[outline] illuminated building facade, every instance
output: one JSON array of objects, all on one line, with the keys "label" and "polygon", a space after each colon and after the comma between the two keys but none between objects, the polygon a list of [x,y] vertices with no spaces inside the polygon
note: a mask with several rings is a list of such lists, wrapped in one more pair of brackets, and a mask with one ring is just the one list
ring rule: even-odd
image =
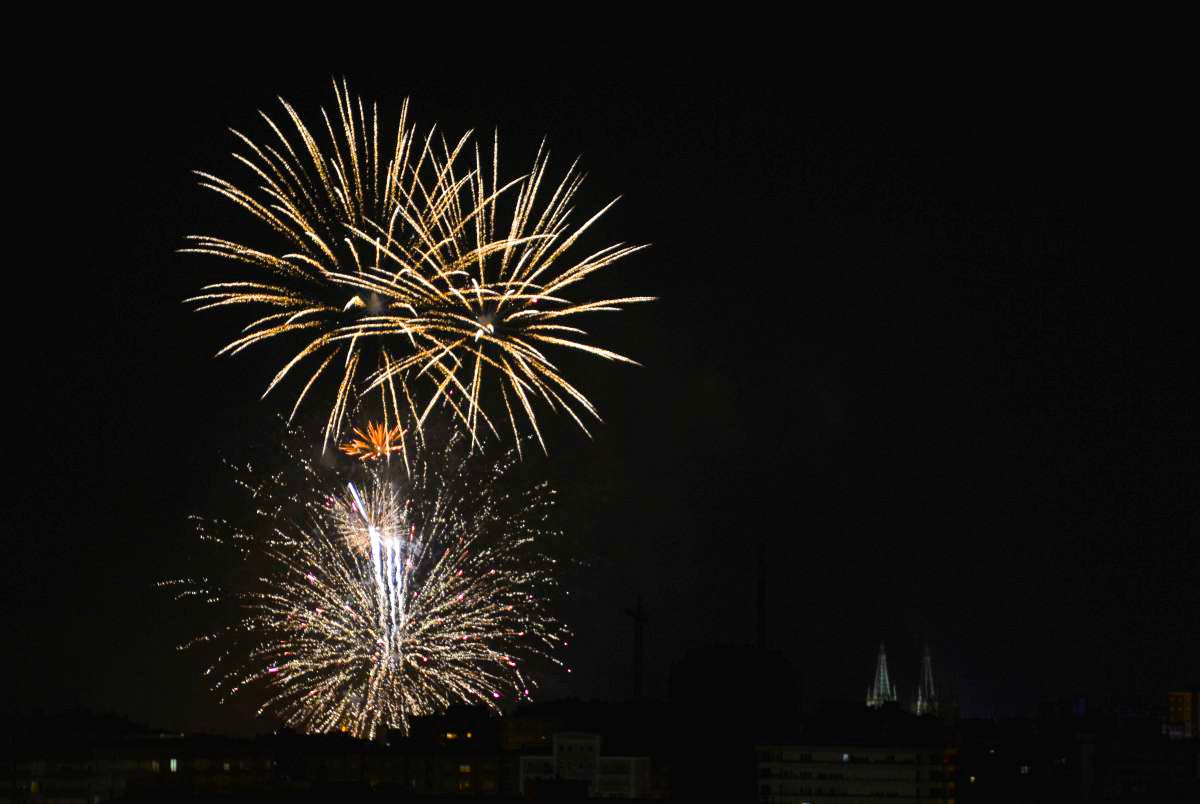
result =
[{"label": "illuminated building facade", "polygon": [[599,735],[579,732],[554,733],[552,755],[522,756],[520,760],[519,791],[524,793],[528,785],[537,782],[574,782],[586,787],[589,798],[644,798],[651,789],[651,765],[649,757],[618,757],[602,756],[600,752],[601,740]]},{"label": "illuminated building facade", "polygon": [[1200,691],[1194,690],[1172,692],[1168,693],[1168,705],[1167,720],[1164,731],[1169,736],[1174,739],[1200,739]]},{"label": "illuminated building facade", "polygon": [[852,710],[831,710],[815,715],[787,741],[755,747],[757,800],[763,804],[897,804],[904,802],[955,803],[958,748],[952,731],[938,721],[919,717],[894,707],[864,709],[856,707]]}]

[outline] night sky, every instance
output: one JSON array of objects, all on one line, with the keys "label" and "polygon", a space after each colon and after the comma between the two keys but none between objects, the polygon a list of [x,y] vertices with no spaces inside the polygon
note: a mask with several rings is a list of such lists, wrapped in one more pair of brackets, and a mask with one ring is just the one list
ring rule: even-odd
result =
[{"label": "night sky", "polygon": [[[212,359],[237,319],[191,313],[181,301],[220,270],[213,260],[175,253],[187,233],[256,231],[233,206],[194,186],[193,168],[234,175],[232,126],[259,134],[255,110],[277,111],[276,93],[310,117],[332,102],[331,75],[392,111],[409,95],[415,123],[501,134],[506,175],[523,173],[546,134],[558,174],[579,154],[588,177],[577,208],[586,213],[621,195],[595,241],[652,242],[653,247],[601,273],[593,292],[653,294],[662,300],[592,322],[597,341],[643,362],[642,369],[568,358],[562,363],[606,418],[589,440],[565,420],[549,426],[550,456],[530,455],[523,470],[555,481],[568,534],[560,549],[585,564],[571,575],[572,675],[547,679],[542,697],[622,698],[629,696],[632,624],[625,613],[641,592],[647,609],[646,692],[665,696],[670,665],[692,647],[754,642],[757,542],[767,543],[767,639],[803,672],[806,703],[861,697],[872,678],[876,648],[885,639],[901,692],[911,693],[926,640],[944,685],[968,715],[1023,712],[1056,695],[1160,694],[1200,677],[1194,317],[1163,267],[1085,257],[1085,224],[1105,175],[1096,133],[1096,100],[1067,77],[946,70],[938,78],[880,73],[831,77],[772,64],[598,70],[561,75],[550,69],[479,75],[466,63],[277,62],[263,69],[184,50],[147,61],[117,56],[50,87],[30,113],[40,130],[26,165],[31,230],[9,232],[29,261],[10,264],[8,424],[12,434],[0,580],[5,709],[88,707],[167,727],[239,732],[256,730],[247,702],[219,708],[205,690],[197,658],[173,650],[195,624],[153,584],[186,573],[195,542],[188,514],[224,515],[236,501],[221,459],[271,462],[273,421],[297,390],[257,400],[282,357],[270,344],[233,359]],[[1111,229],[1100,238],[1100,252],[1128,244]]]}]

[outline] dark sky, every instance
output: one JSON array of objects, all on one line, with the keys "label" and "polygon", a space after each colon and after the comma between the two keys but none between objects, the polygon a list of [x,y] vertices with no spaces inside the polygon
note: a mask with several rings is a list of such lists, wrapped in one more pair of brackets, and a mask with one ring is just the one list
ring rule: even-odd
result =
[{"label": "dark sky", "polygon": [[871,679],[877,643],[885,639],[902,692],[915,684],[922,641],[968,714],[1021,710],[1058,694],[1160,693],[1198,677],[1195,330],[1164,269],[1085,258],[1084,227],[1105,173],[1097,139],[1098,101],[1069,75],[949,69],[909,77],[891,71],[819,74],[771,63],[504,74],[417,60],[415,69],[358,61],[254,66],[187,50],[91,62],[68,81],[49,78],[32,115],[41,123],[26,172],[33,231],[10,231],[10,242],[32,250],[11,297],[10,488],[0,585],[7,673],[1,706],[110,709],[163,727],[253,729],[246,705],[217,709],[204,691],[197,660],[173,651],[191,624],[153,585],[186,572],[193,536],[185,517],[229,503],[221,458],[273,460],[263,435],[289,396],[257,401],[279,357],[268,347],[236,359],[213,360],[229,324],[190,312],[181,302],[217,270],[211,261],[174,253],[187,233],[245,225],[227,203],[195,187],[192,168],[233,174],[231,125],[254,130],[255,109],[274,111],[280,93],[307,116],[331,101],[330,75],[347,75],[354,89],[392,110],[409,95],[417,123],[501,131],[509,176],[523,171],[545,134],[560,171],[578,153],[589,176],[579,203],[584,212],[624,196],[602,225],[604,239],[654,244],[596,281],[597,290],[658,295],[661,301],[595,322],[598,338],[645,364],[639,369],[580,359],[566,365],[606,418],[591,440],[560,422],[551,427],[550,457],[530,456],[527,470],[553,479],[562,494],[568,551],[588,565],[572,579],[573,676],[549,680],[546,694],[620,698],[628,694],[631,626],[624,613],[641,590],[648,609],[647,690],[665,695],[669,665],[690,648],[755,640],[755,556],[760,537],[768,545],[768,639],[804,672],[807,700],[860,697]]}]

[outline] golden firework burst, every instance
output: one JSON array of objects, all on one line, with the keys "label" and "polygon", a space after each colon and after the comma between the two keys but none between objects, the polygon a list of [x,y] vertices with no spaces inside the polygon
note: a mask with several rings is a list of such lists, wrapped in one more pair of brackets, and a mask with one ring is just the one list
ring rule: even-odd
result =
[{"label": "golden firework burst", "polygon": [[[469,132],[453,142],[433,130],[422,136],[408,122],[405,101],[391,148],[381,149],[379,112],[335,82],[336,116],[323,112],[326,148],[289,103],[282,101],[292,133],[263,113],[270,135],[262,144],[235,130],[244,151],[233,155],[254,177],[250,191],[212,174],[200,173],[201,186],[219,193],[266,224],[283,247],[259,247],[209,235],[192,236],[184,251],[212,255],[255,269],[254,277],[213,283],[190,300],[203,309],[246,304],[264,311],[218,354],[235,354],[254,344],[287,336],[301,337],[300,344],[268,384],[264,396],[305,362],[307,376],[292,408],[293,414],[324,373],[340,374],[325,427],[326,444],[337,441],[353,399],[375,390],[397,420],[410,415],[419,430],[433,408],[448,406],[477,444],[481,424],[498,436],[495,421],[507,419],[519,446],[524,421],[546,449],[534,408],[540,404],[566,412],[587,432],[581,413],[600,418],[593,404],[555,367],[546,350],[559,347],[631,364],[632,359],[591,343],[576,322],[582,316],[653,299],[647,296],[589,299],[573,295],[586,277],[645,247],[617,243],[580,258],[570,256],[572,248],[616,200],[577,226],[570,220],[582,177],[573,164],[556,186],[547,181],[549,153],[540,149],[528,174],[502,183],[498,135],[486,160]],[[494,374],[494,391],[485,398],[485,378]]]}]

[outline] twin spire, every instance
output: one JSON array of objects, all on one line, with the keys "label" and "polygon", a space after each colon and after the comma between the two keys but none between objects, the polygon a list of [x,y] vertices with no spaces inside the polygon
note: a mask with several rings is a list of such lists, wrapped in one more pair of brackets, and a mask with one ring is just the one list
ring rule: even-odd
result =
[{"label": "twin spire", "polygon": [[[885,646],[881,641],[876,668],[874,682],[868,690],[866,698],[866,706],[870,708],[878,708],[887,703],[896,703],[898,699],[896,688],[889,675]],[[911,705],[910,710],[917,715],[936,714],[938,710],[938,700],[933,678],[931,657],[928,645],[926,644],[922,661],[921,678]]]},{"label": "twin spire", "polygon": [[896,691],[890,680],[884,643],[880,643],[876,672],[873,686],[867,692],[866,705],[871,708],[877,708],[882,706],[886,703],[895,703],[897,699]]},{"label": "twin spire", "polygon": [[912,709],[915,715],[937,714],[938,708],[938,700],[936,690],[934,686],[931,657],[928,646],[926,644],[922,663],[921,680],[918,686]]}]

